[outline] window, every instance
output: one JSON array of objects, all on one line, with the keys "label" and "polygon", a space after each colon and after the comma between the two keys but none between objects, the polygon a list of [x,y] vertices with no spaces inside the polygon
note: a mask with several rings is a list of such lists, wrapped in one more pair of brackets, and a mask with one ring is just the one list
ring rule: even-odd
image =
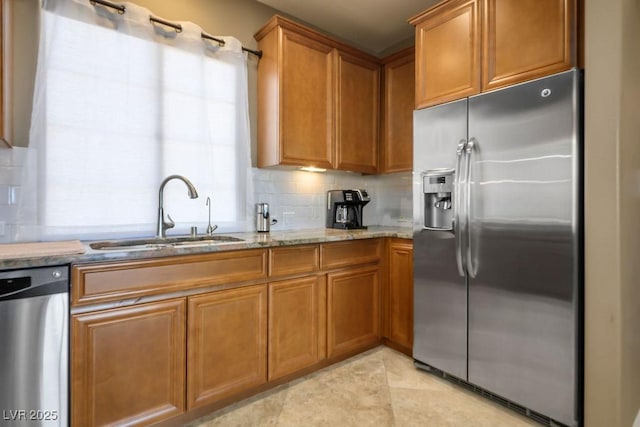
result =
[{"label": "window", "polygon": [[201,39],[201,28],[185,22],[181,33],[150,23],[148,10],[128,4],[124,15],[78,0],[74,2],[46,1],[41,20],[41,40],[30,143],[40,176],[33,180],[34,196],[26,205],[33,205],[35,227],[40,239],[70,237],[83,239],[148,235],[155,233],[159,185],[166,176],[180,173],[192,182],[200,195],[199,199],[190,200],[184,183],[174,180],[167,184],[164,193],[164,208],[177,224],[174,233],[186,233],[192,225],[206,227],[208,211],[204,200],[212,198],[212,221],[227,231],[244,231],[247,227],[247,206],[251,206],[249,135],[245,58],[236,39],[228,39],[224,49]]}]

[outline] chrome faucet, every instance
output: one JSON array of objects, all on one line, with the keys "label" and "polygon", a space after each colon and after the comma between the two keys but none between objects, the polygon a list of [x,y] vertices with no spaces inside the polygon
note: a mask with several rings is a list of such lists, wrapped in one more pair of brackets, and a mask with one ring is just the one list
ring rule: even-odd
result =
[{"label": "chrome faucet", "polygon": [[159,203],[157,223],[157,232],[156,237],[161,238],[166,237],[166,230],[174,227],[175,224],[170,215],[167,215],[168,221],[164,221],[163,200],[163,193],[165,185],[170,181],[174,179],[178,179],[184,182],[188,188],[188,194],[191,199],[197,198],[198,194],[193,184],[186,178],[180,175],[171,175],[164,179],[159,188]]},{"label": "chrome faucet", "polygon": [[206,235],[208,236],[212,236],[214,231],[219,227],[216,225],[212,226],[211,223],[211,201],[210,197],[207,197],[206,202],[206,206],[208,206],[208,226],[206,230]]}]

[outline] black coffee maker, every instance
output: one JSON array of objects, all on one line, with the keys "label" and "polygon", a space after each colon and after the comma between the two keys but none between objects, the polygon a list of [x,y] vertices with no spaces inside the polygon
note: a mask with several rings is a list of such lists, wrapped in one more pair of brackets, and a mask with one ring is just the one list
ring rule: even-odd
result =
[{"label": "black coffee maker", "polygon": [[330,190],[327,194],[327,208],[326,227],[340,229],[366,229],[367,227],[363,225],[363,207],[370,202],[370,198],[366,190],[362,189],[355,189],[351,190]]}]

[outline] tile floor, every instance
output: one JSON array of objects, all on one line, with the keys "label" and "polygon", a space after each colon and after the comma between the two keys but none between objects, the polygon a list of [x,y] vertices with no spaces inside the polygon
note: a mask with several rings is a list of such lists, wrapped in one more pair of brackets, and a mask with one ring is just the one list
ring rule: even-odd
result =
[{"label": "tile floor", "polygon": [[377,348],[230,406],[190,423],[188,427],[241,426],[359,426],[395,426],[456,427],[460,426],[501,427],[540,426],[532,421],[444,380],[416,369],[411,358],[386,347]]}]

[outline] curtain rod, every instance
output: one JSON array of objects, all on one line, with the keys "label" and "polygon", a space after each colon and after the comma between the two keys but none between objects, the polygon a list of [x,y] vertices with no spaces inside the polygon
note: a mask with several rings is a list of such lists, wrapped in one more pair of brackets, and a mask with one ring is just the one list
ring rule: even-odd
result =
[{"label": "curtain rod", "polygon": [[[124,14],[126,11],[126,6],[114,3],[107,0],[90,0],[91,5],[99,4],[116,10],[120,14]],[[161,24],[172,28],[179,33],[182,31],[182,26],[179,24],[164,20],[150,15],[149,20],[151,22]],[[224,46],[226,42],[222,39],[214,37],[203,32],[201,32],[201,37],[205,39],[217,42],[220,46]],[[262,51],[250,49],[242,46],[242,50],[257,56],[258,58],[262,58]]]}]

